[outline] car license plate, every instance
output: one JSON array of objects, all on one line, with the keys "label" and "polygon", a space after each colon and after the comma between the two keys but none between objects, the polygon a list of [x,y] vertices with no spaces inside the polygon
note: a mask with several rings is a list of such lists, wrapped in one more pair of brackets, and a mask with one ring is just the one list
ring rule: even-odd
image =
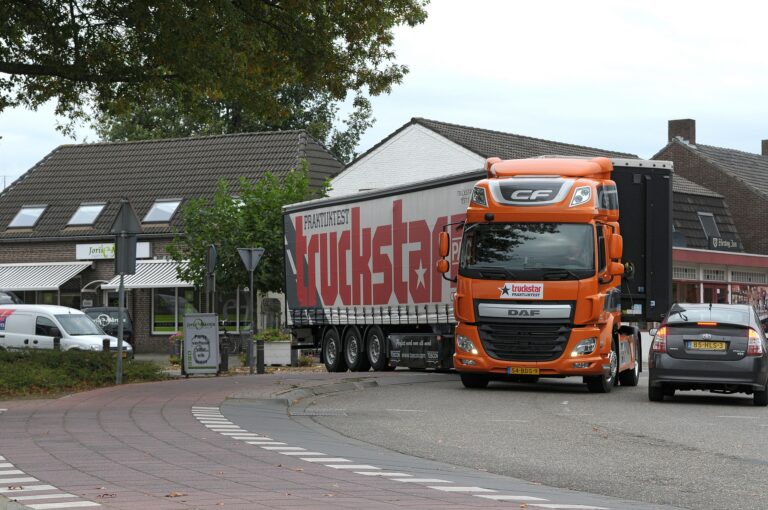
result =
[{"label": "car license plate", "polygon": [[690,350],[701,350],[718,351],[722,351],[726,350],[726,342],[710,341],[687,341],[687,348]]},{"label": "car license plate", "polygon": [[516,367],[508,367],[508,375],[540,375],[540,368]]}]

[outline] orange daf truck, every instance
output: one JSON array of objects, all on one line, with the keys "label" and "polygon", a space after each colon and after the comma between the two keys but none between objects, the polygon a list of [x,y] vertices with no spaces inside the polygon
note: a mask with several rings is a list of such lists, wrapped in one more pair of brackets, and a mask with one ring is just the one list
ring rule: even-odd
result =
[{"label": "orange daf truck", "polygon": [[[615,385],[636,386],[642,368],[640,323],[660,320],[670,305],[672,273],[672,163],[664,161],[606,159],[543,158],[520,160],[487,159],[485,178],[474,185],[464,221],[449,225],[439,234],[437,270],[455,285],[453,307],[455,319],[453,364],[466,388],[484,388],[491,380],[536,381],[543,377],[582,377],[590,392],[606,393]],[[458,256],[449,257],[452,246],[461,238]]]}]

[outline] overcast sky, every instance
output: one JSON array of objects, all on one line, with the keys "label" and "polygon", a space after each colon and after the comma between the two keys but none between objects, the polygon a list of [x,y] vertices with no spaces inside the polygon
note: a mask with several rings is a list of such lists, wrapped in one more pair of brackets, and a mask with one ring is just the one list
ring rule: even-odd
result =
[{"label": "overcast sky", "polygon": [[[410,66],[410,74],[389,95],[373,99],[376,124],[364,135],[358,150],[363,152],[414,117],[418,117],[637,154],[648,159],[666,144],[668,119],[691,118],[697,120],[697,142],[758,153],[761,139],[768,138],[768,58],[768,32],[764,28],[768,7],[758,0],[729,2],[646,0],[642,2],[542,0],[536,2],[433,0],[426,23],[413,29],[404,27],[395,31],[398,62]],[[75,143],[56,132],[52,105],[37,111],[10,110],[0,114],[0,174],[12,181],[61,143]],[[80,129],[77,141],[96,141],[96,137],[88,129]]]}]

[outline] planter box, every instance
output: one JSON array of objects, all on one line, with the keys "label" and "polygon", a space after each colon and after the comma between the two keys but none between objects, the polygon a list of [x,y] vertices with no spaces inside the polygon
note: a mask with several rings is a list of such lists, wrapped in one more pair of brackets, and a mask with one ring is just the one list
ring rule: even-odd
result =
[{"label": "planter box", "polygon": [[291,365],[291,341],[282,341],[278,342],[264,342],[264,360],[265,365]]}]

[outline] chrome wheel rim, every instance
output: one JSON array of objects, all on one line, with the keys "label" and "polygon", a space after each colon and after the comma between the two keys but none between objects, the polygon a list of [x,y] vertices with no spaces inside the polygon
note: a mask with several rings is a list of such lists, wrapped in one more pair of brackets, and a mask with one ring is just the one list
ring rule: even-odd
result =
[{"label": "chrome wheel rim", "polygon": [[610,365],[610,381],[613,381],[617,374],[618,370],[618,362],[617,357],[615,351],[612,350],[609,355]]},{"label": "chrome wheel rim", "polygon": [[379,336],[375,335],[370,338],[368,350],[371,363],[377,363],[381,354],[381,348]]},{"label": "chrome wheel rim", "polygon": [[330,365],[334,364],[336,360],[336,350],[335,339],[331,338],[326,342],[325,357]]},{"label": "chrome wheel rim", "polygon": [[353,335],[348,338],[346,345],[347,357],[348,364],[353,365],[356,361],[358,357],[358,353],[359,349],[358,345],[358,341],[357,336]]}]

